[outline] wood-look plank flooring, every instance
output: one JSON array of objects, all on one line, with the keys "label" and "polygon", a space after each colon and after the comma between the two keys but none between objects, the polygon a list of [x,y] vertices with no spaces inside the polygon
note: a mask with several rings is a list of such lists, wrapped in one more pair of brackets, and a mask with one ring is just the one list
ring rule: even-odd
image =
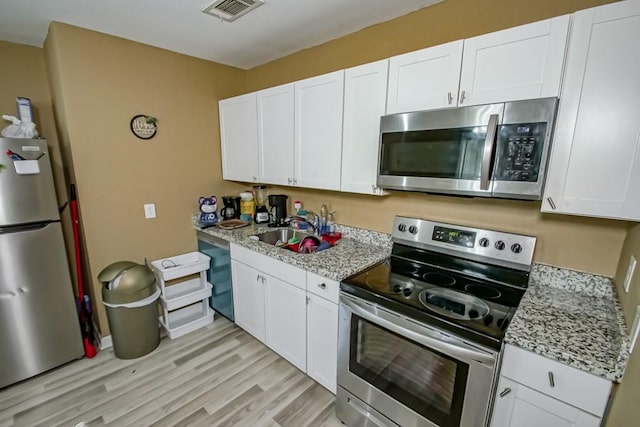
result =
[{"label": "wood-look plank flooring", "polygon": [[34,378],[0,390],[0,427],[19,426],[202,426],[337,427],[342,425],[335,416],[333,395],[264,345],[228,320],[217,315],[213,324],[175,340],[163,339],[158,348],[146,356],[132,360],[116,359],[111,349],[99,353],[95,358],[79,360]]}]

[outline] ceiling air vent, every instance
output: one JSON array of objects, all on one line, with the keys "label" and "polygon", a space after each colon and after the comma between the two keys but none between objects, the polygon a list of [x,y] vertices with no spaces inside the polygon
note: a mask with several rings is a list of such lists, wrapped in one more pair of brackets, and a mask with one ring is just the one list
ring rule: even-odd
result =
[{"label": "ceiling air vent", "polygon": [[224,20],[231,22],[246,14],[265,3],[263,0],[218,0],[208,6],[203,11],[203,13],[218,17]]}]

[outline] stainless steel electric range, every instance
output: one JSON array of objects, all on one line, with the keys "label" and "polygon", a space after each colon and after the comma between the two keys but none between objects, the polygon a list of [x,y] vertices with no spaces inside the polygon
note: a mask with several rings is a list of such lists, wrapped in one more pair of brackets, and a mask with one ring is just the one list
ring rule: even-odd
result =
[{"label": "stainless steel electric range", "polygon": [[336,401],[336,416],[349,426],[394,426],[481,427],[488,423],[502,342],[507,327],[527,287],[536,241],[533,237],[396,216],[394,224],[392,254],[388,259],[342,281],[341,285],[339,315],[338,385]]}]

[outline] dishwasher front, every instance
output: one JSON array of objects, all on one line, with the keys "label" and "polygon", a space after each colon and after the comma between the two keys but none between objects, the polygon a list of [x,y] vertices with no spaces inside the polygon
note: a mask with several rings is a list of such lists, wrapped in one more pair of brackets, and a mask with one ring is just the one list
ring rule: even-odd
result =
[{"label": "dishwasher front", "polygon": [[233,322],[234,320],[233,295],[231,272],[231,260],[230,255],[229,242],[198,230],[197,234],[198,244],[198,250],[211,258],[210,268],[207,272],[207,281],[213,285],[212,295],[210,298],[210,305],[214,310]]}]

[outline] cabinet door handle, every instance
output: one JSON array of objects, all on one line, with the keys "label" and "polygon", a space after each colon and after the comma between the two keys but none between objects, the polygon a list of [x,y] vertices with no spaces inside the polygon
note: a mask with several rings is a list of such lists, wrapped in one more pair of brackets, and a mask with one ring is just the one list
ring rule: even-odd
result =
[{"label": "cabinet door handle", "polygon": [[466,97],[466,93],[465,90],[462,90],[461,92],[460,99],[459,103],[462,104],[463,104],[464,101]]},{"label": "cabinet door handle", "polygon": [[503,390],[503,391],[499,393],[499,395],[501,398],[506,396],[507,395],[512,391],[511,388],[508,387]]},{"label": "cabinet door handle", "polygon": [[549,382],[550,385],[553,389],[555,386],[555,382],[554,375],[552,371],[550,371],[548,372]]},{"label": "cabinet door handle", "polygon": [[259,274],[257,274],[256,279],[256,281],[260,281],[261,277]]},{"label": "cabinet door handle", "polygon": [[326,284],[325,283],[321,283],[317,285],[319,288],[324,289],[326,288]]},{"label": "cabinet door handle", "polygon": [[547,197],[547,200],[549,204],[552,209],[552,210],[556,210],[556,206],[551,197]]},{"label": "cabinet door handle", "polygon": [[297,185],[297,180],[298,179],[294,178],[291,180],[293,181],[293,185]]},{"label": "cabinet door handle", "polygon": [[308,305],[310,302],[310,297],[308,296],[306,296],[306,304]]},{"label": "cabinet door handle", "polygon": [[452,93],[450,92],[448,92],[448,104],[451,105],[453,101]]},{"label": "cabinet door handle", "polygon": [[292,179],[290,178],[288,178],[288,184],[291,185],[292,183]]}]

